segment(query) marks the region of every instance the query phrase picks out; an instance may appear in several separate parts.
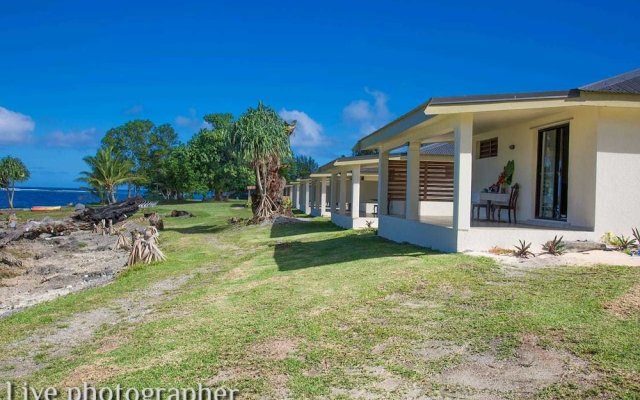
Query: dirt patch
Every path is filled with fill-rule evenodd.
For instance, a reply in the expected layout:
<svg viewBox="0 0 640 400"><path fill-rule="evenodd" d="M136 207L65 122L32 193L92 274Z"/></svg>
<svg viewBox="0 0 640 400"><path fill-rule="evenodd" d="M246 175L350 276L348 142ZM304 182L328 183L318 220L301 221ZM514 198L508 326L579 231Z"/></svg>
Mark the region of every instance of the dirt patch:
<svg viewBox="0 0 640 400"><path fill-rule="evenodd" d="M418 345L415 350L414 353L421 358L428 361L432 361L446 357L450 357L464 354L467 350L466 346L458 345L452 342L440 340L430 340Z"/></svg>
<svg viewBox="0 0 640 400"><path fill-rule="evenodd" d="M522 395L531 394L549 385L567 382L582 385L594 379L589 373L585 362L566 352L553 349L546 349L538 346L536 337L528 336L523 339L523 343L515 352L514 358L500 359L493 351L488 353L472 354L465 354L463 362L446 370L441 374L440 379L445 384L461 386L475 390L505 392Z"/></svg>
<svg viewBox="0 0 640 400"><path fill-rule="evenodd" d="M559 256L555 256L548 254L539 254L535 257L531 257L526 259L521 259L513 256L493 254L489 252L468 252L469 255L482 256L492 258L502 265L504 270L507 275L519 276L529 269L568 265L577 266L607 265L640 266L640 257L633 257L618 251L591 250L582 252L569 252Z"/></svg>
<svg viewBox="0 0 640 400"><path fill-rule="evenodd" d="M625 294L606 304L605 307L610 313L620 318L628 318L640 314L640 284L633 287Z"/></svg>
<svg viewBox="0 0 640 400"><path fill-rule="evenodd" d="M193 275L189 274L160 281L150 286L119 300L110 308L101 308L76 314L65 320L60 321L25 338L9 344L4 349L9 355L0 360L0 374L3 378L14 379L26 377L43 368L56 359L69 356L76 347L86 344L91 340L101 327L109 326L148 319L158 305L172 297ZM120 336L109 336L100 340L96 353L107 353L118 348L126 339ZM84 366L98 371L113 370L99 365ZM67 379L74 379L74 373Z"/></svg>
<svg viewBox="0 0 640 400"><path fill-rule="evenodd" d="M111 309L102 308L78 314L46 330L43 330L7 346L5 350L12 355L0 361L0 368L5 378L13 379L27 376L44 367L50 359L69 355L73 348L88 341L100 327L106 324L114 324L116 320L116 315Z"/></svg>
<svg viewBox="0 0 640 400"><path fill-rule="evenodd" d="M114 366L102 365L85 365L75 368L71 374L61 382L60 387L80 387L84 382L94 385L107 380L124 372L119 368Z"/></svg>
<svg viewBox="0 0 640 400"><path fill-rule="evenodd" d="M67 236L50 237L45 236L34 240L25 239L10 243L4 250L21 260L22 268L11 267L13 277L5 277L0 282L0 317L7 315L21 309L70 293L105 284L114 279L118 272L124 269L128 252L121 250L112 250L118 237L112 236L104 236L84 231L74 232Z"/></svg>
<svg viewBox="0 0 640 400"><path fill-rule="evenodd" d="M251 348L252 353L259 357L275 360L284 360L296 351L301 341L297 338L278 338L276 339L271 339L254 344Z"/></svg>

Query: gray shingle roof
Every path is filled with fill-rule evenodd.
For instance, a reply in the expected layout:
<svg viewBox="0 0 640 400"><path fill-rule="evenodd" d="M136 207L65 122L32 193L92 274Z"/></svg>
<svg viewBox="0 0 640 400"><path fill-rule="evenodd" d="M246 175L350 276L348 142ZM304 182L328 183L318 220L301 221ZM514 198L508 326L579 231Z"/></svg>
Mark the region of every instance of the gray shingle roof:
<svg viewBox="0 0 640 400"><path fill-rule="evenodd" d="M631 71L612 77L580 87L579 89L583 91L594 92L602 92L626 94L640 94L640 68L635 70Z"/></svg>
<svg viewBox="0 0 640 400"><path fill-rule="evenodd" d="M421 147L421 154L428 155L454 155L454 143L448 142L444 142L442 143L433 143L427 144Z"/></svg>

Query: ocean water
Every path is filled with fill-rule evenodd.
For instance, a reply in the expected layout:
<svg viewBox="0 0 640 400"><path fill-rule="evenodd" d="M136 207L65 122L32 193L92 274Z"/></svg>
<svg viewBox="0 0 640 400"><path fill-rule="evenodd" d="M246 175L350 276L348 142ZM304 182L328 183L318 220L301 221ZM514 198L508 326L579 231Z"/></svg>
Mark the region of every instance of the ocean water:
<svg viewBox="0 0 640 400"><path fill-rule="evenodd" d="M23 188L16 188L14 203L14 208L29 208L33 206L63 206L71 204L82 203L86 204L99 202L99 198L95 196L89 191L77 188L66 188L27 187ZM0 189L0 209L9 208L7 194L5 191ZM126 198L127 193L126 189L122 190L118 190L117 195L118 199L122 199Z"/></svg>

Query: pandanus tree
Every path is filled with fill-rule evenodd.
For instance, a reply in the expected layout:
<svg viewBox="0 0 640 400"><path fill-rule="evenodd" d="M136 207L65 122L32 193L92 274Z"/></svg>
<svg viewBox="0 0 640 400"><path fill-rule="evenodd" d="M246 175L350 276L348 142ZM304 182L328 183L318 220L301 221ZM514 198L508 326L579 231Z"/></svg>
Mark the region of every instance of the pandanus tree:
<svg viewBox="0 0 640 400"><path fill-rule="evenodd" d="M258 107L248 109L238 120L234 126L231 137L232 144L240 157L250 164L255 173L256 179L256 188L252 201L253 214L256 222L264 220L285 212L282 202L282 197L285 181L281 175L282 159L291 157L290 136L296 126L288 124L271 108L259 102Z"/></svg>
<svg viewBox="0 0 640 400"><path fill-rule="evenodd" d="M95 156L88 156L83 159L85 163L89 166L90 170L81 172L81 175L78 181L85 182L98 193L103 193L108 203L111 204L116 202L116 191L118 186L125 184L139 182L139 179L132 172L135 164L130 160L125 158L114 151L113 147L108 146L99 149Z"/></svg>
<svg viewBox="0 0 640 400"><path fill-rule="evenodd" d="M0 187L4 188L6 192L9 206L12 210L14 208L15 184L18 182L23 182L28 180L30 176L30 172L22 161L18 158L8 156L0 159Z"/></svg>

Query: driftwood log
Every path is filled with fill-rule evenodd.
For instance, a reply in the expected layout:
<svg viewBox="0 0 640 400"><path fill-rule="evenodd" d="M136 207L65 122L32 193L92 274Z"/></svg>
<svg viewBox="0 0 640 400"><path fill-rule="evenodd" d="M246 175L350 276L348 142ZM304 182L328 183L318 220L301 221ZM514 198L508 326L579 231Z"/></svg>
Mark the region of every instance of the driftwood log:
<svg viewBox="0 0 640 400"><path fill-rule="evenodd" d="M55 235L59 235L66 234L72 231L85 230L92 230L96 226L100 226L103 232L107 233L102 221L107 221L111 220L117 222L124 220L135 213L138 209L138 204L142 203L142 198L132 198L119 203L101 207L93 208L87 208L76 213L69 218L62 220L56 220L46 217L39 221L30 221L7 232L4 236L0 237L0 248L6 246L9 242L23 238L33 239L44 233Z"/></svg>
<svg viewBox="0 0 640 400"><path fill-rule="evenodd" d="M131 198L121 202L105 206L93 208L85 208L84 210L80 210L72 216L72 219L80 221L89 222L98 224L103 220L107 221L110 220L115 223L125 220L139 209L138 205L142 204L143 200L140 196L135 198Z"/></svg>

